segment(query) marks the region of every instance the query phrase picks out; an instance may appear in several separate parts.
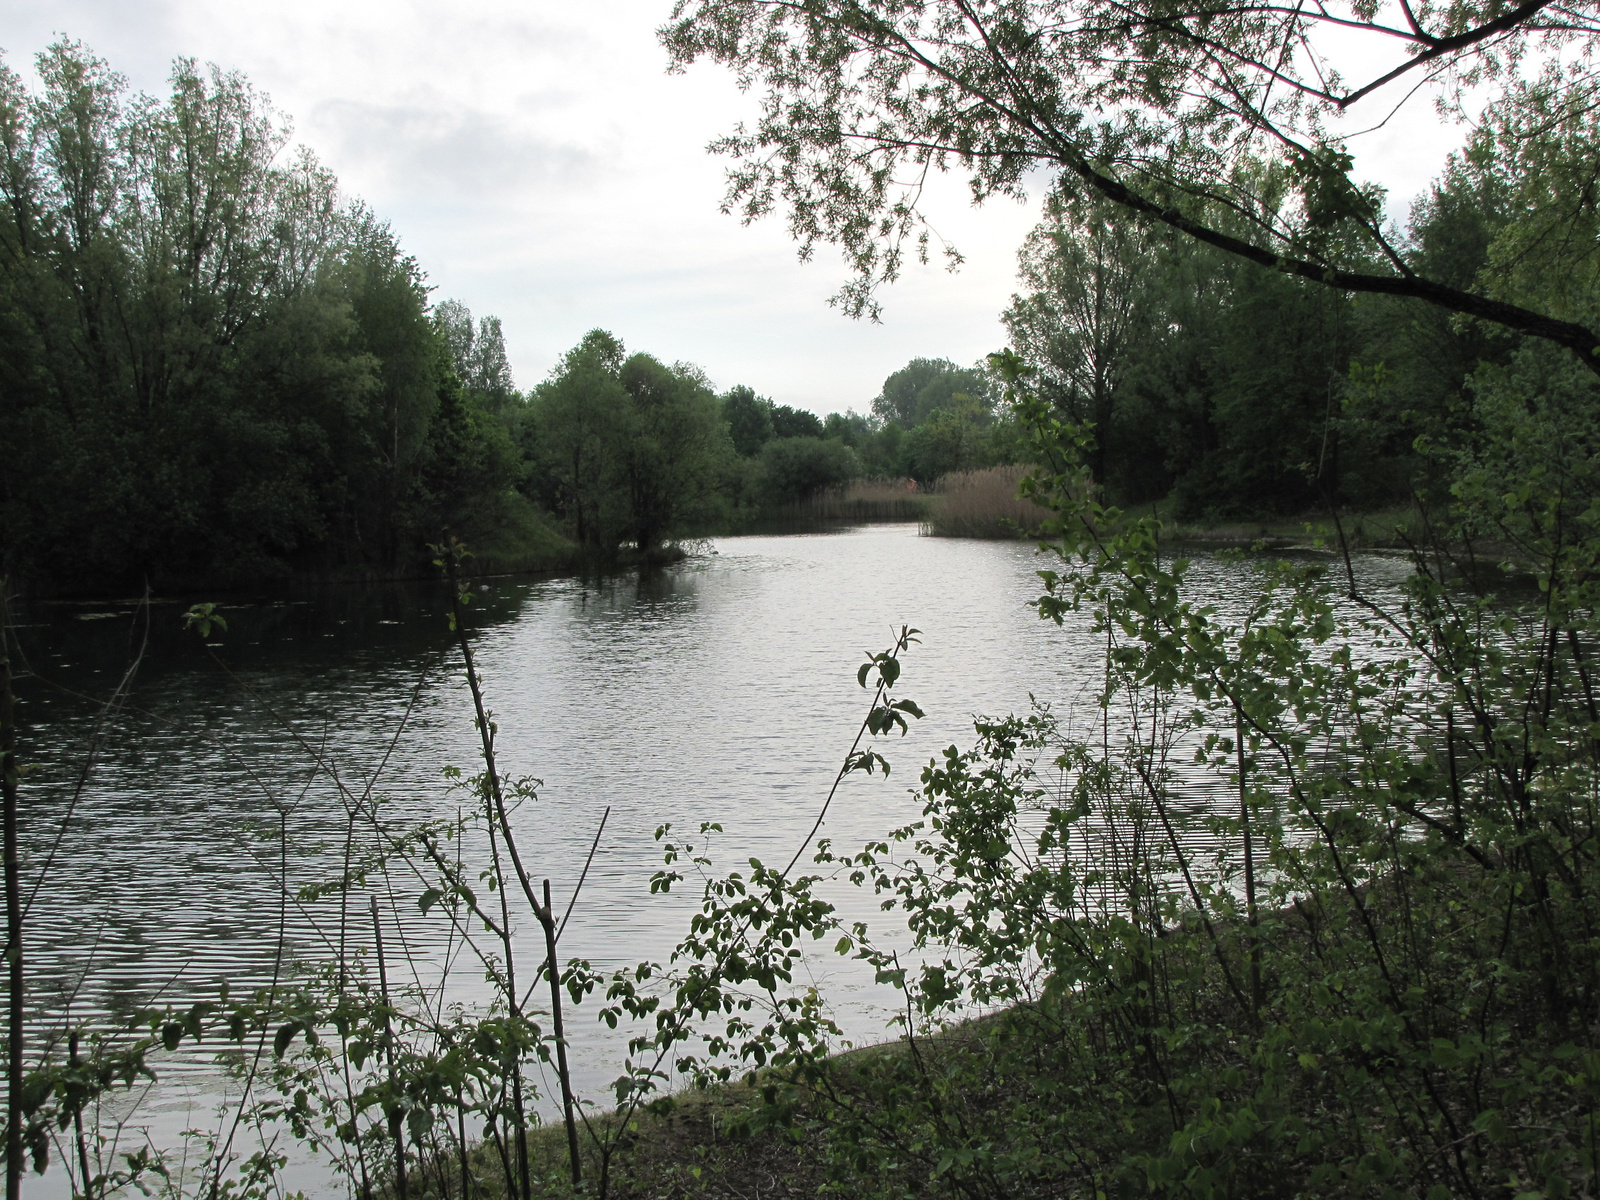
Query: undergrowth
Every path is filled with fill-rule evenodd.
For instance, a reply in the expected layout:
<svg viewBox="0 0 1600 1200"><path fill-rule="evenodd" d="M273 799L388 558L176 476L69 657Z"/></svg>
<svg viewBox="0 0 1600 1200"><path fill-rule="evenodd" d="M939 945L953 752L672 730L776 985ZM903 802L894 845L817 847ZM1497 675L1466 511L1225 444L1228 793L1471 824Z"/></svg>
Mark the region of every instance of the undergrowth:
<svg viewBox="0 0 1600 1200"><path fill-rule="evenodd" d="M1456 483L1420 513L1410 576L1381 598L1362 590L1341 515L1330 513L1336 568L1235 551L1250 587L1228 612L1194 599L1187 561L1167 553L1158 522L1103 505L1085 468L1091 431L1063 422L1032 394L1016 361L1001 358L1037 467L1019 484L1056 559L1040 576L1039 613L1095 645L1101 682L1090 724L1065 722L1049 709L977 721L974 747L948 749L921 772L922 819L858 848L818 840L834 791L788 862L717 867L717 826L658 831L664 861L651 890L698 889L699 908L681 941L659 960L604 973L561 944L560 908L521 853L511 812L537 802L537 783L497 771L494 723L472 664L457 546L441 546L457 640L481 733L482 771L458 774L463 815L399 831L352 792L346 871L297 901L337 905L340 954L321 975L183 1011L143 1012L132 1028L83 1029L11 1063L9 1172L65 1159L76 1194L98 1198L142 1187L170 1196L281 1196L282 1134L321 1148L351 1196L663 1196L846 1193L861 1200L919 1195L1001 1200L1029 1197L1581 1197L1596 1193L1600 959L1600 711L1593 672L1600 535L1599 435L1574 414L1512 404L1480 413L1481 425L1437 453ZM208 1140L187 1174L158 1155L103 1167L94 1114L171 1048L203 1038L222 1045L244 1085L227 1137ZM381 878L450 930L494 986L493 1002L471 1011L388 985L379 923L359 939L359 896ZM863 963L905 1008L899 1043L845 1054L825 997L806 984L806 956L831 951ZM859 666L868 708L835 778L889 769L883 744L922 713L898 688L913 628ZM562 1020L602 1019L627 1042L606 1100L572 1093ZM892 937L843 917L826 896L842 880L880 899ZM542 1133L532 1112L539 1063L561 1081L562 1124ZM515 976L517 929L530 918L543 936L534 979ZM8 884L15 890L14 807L8 809ZM218 616L202 605L189 614L202 636Z"/></svg>

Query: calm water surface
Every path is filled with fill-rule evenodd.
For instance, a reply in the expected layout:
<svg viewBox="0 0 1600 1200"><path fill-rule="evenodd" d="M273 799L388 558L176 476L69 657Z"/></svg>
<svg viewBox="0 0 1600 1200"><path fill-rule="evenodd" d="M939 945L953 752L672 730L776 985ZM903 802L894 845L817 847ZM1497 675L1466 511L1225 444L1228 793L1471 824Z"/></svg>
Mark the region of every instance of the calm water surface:
<svg viewBox="0 0 1600 1200"><path fill-rule="evenodd" d="M894 524L820 535L720 539L714 553L644 577L494 581L482 587L469 617L487 697L498 722L502 772L541 778L540 798L515 814L524 859L564 905L605 808L612 812L562 948L603 968L662 958L683 934L695 892L652 897L648 878L661 865L657 826L724 825L711 851L725 870L751 857L785 862L807 833L866 708L854 671L866 652L885 649L902 623L922 630L899 687L928 714L906 737L881 746L895 768L889 780L854 774L839 791L823 832L843 848L880 837L919 814L909 790L927 759L949 744L969 745L972 716L1026 710L1033 696L1088 721L1099 676L1098 642L1082 623L1057 628L1029 609L1042 563L1030 545L919 537L915 526ZM44 682L100 697L111 690L142 630L132 605L54 605L35 608L21 633L36 678L23 683L23 760L37 765L24 794L28 865L33 877L52 859L30 908L26 954L39 982L40 1034L67 1018L211 996L225 978L236 992L272 979L282 891L335 877L341 865L346 807L318 756L356 793L371 786L396 825L453 815L466 799L443 778L446 765L475 768L476 732L436 586L336 590L295 600L221 606L229 625L213 658L180 629L181 604L153 606L148 650L128 705L107 729L97 762L68 817L96 708ZM447 949L442 922L418 914L418 883L378 889L388 931L420 983L433 983ZM852 1038L885 1036L888 998L840 962L819 953L810 966ZM141 1112L180 1127L220 1095L216 1074L199 1058L169 1069ZM593 1002L568 1017L581 1090L597 1098L617 1072L619 1037L593 1022ZM329 899L287 911L288 942L304 962L327 956L338 935L338 902ZM1247 566L1200 556L1193 571L1198 590L1227 609L1242 592ZM1375 556L1359 563L1368 584L1382 590L1404 575L1402 564ZM481 973L458 959L449 997L483 999ZM532 978L536 924L518 926L531 953L521 975ZM874 916L871 898L840 897L852 914Z"/></svg>

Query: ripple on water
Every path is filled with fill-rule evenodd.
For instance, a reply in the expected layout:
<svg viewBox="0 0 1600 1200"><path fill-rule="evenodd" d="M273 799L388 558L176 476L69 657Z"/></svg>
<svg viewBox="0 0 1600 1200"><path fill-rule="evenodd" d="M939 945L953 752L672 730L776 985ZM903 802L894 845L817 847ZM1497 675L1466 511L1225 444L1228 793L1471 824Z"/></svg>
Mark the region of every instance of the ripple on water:
<svg viewBox="0 0 1600 1200"><path fill-rule="evenodd" d="M1082 621L1051 625L1031 611L1040 564L1031 545L928 538L903 524L821 535L720 539L718 553L647 576L490 581L469 616L505 773L541 778L540 798L515 814L525 859L564 898L575 881L603 810L613 811L562 948L604 969L664 956L683 933L693 895L650 896L648 881L661 859L653 831L668 821L681 832L717 820L716 861L786 860L809 828L865 709L854 671L864 653L886 648L902 623L921 629L900 686L928 715L887 747L892 777L850 776L829 813L825 833L843 848L879 837L918 814L909 792L923 763L945 745L971 743L971 716L1026 710L1032 693L1067 717L1098 718L1099 644ZM39 767L24 795L28 867L55 859L29 913L27 956L37 987L36 1038L68 1019L212 997L223 979L238 993L273 981L280 934L297 964L328 960L342 938L336 898L305 905L283 897L342 870L348 796L372 789L393 826L455 815L463 801L440 773L447 763L472 768L477 739L435 587L385 587L228 608L228 639L214 661L178 628L179 605L154 607L149 649L128 705L111 721L93 774L72 803L94 710L31 679L23 684L24 760ZM121 671L143 620L128 608L34 616L19 634L39 674L99 695ZM417 912L418 883L401 881L383 899L403 977L432 986L453 946L445 923ZM852 965L820 957L811 965L853 1038L884 1035L887 999ZM620 1039L578 1011L570 1023L580 1090L595 1096L616 1072ZM149 1111L187 1112L195 1094L215 1098L216 1076L204 1057L180 1058ZM1195 586L1226 612L1240 602L1243 565L1201 557L1194 569ZM450 977L449 998L484 1000L481 972L464 965ZM1394 586L1404 566L1368 558L1360 566L1375 586ZM343 932L352 945L370 940L363 897ZM872 897L839 894L850 917L881 918Z"/></svg>

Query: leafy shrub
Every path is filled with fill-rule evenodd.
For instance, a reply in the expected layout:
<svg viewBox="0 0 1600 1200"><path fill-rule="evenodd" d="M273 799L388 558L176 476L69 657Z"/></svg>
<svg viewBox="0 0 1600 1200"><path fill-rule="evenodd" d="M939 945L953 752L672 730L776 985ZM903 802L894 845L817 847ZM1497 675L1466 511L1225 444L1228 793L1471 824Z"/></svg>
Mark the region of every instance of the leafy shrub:
<svg viewBox="0 0 1600 1200"><path fill-rule="evenodd" d="M807 436L803 437L780 437L766 443L761 450L764 494L770 504L779 505L803 500L826 488L843 484L860 473L855 453L841 441Z"/></svg>

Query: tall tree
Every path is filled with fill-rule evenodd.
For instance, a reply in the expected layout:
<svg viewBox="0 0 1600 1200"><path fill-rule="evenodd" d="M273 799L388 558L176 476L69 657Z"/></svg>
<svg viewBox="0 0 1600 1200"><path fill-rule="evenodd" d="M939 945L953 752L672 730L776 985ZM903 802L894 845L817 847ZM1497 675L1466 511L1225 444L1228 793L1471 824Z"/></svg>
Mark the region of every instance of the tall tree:
<svg viewBox="0 0 1600 1200"><path fill-rule="evenodd" d="M1020 253L1019 281L1024 289L1002 315L1017 353L1037 370L1041 393L1075 422L1093 424L1095 442L1087 462L1097 483L1108 482L1107 453L1114 435L1115 410L1138 343L1146 339L1154 308L1149 290L1150 262L1158 248L1142 227L1110 220L1104 204L1075 205L1056 196Z"/></svg>
<svg viewBox="0 0 1600 1200"><path fill-rule="evenodd" d="M485 316L479 319L475 328L470 308L458 300L446 300L434 307L433 314L434 323L449 350L449 360L456 376L463 386L476 393L492 410L501 410L518 399L505 347L502 323L499 317Z"/></svg>
<svg viewBox="0 0 1600 1200"><path fill-rule="evenodd" d="M814 413L787 405L774 405L772 411L774 435L779 438L795 438L800 437L821 438L824 428L822 420Z"/></svg>

